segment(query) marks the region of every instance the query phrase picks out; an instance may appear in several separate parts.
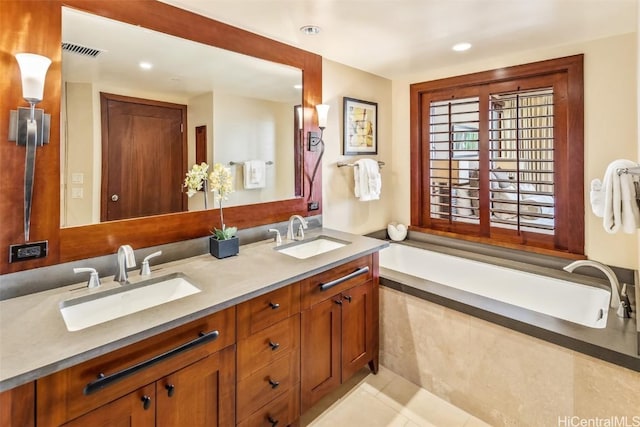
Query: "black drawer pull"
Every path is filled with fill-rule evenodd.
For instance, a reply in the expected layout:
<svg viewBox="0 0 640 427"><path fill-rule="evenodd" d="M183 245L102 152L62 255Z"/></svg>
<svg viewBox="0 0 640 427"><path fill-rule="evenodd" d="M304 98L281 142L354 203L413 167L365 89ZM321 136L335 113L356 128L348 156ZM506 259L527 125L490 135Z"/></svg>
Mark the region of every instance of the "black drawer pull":
<svg viewBox="0 0 640 427"><path fill-rule="evenodd" d="M273 380L270 377L268 381L271 386L272 389L276 389L280 384L280 382Z"/></svg>
<svg viewBox="0 0 640 427"><path fill-rule="evenodd" d="M278 425L279 421L275 419L271 416L268 416L267 418L269 423L273 426L271 427L276 427Z"/></svg>
<svg viewBox="0 0 640 427"><path fill-rule="evenodd" d="M269 302L269 306L273 309L274 309L274 310L279 308L280 306L280 304L278 303Z"/></svg>
<svg viewBox="0 0 640 427"><path fill-rule="evenodd" d="M325 291L342 283L358 276L369 273L369 266L364 266L347 275L329 282L319 284L320 290Z"/></svg>
<svg viewBox="0 0 640 427"><path fill-rule="evenodd" d="M334 300L334 303L338 305L342 305L343 303L339 298L338 300Z"/></svg>
<svg viewBox="0 0 640 427"><path fill-rule="evenodd" d="M344 295L343 298L347 300L350 304L352 300L352 297L348 295Z"/></svg>
<svg viewBox="0 0 640 427"><path fill-rule="evenodd" d="M175 386L172 384L167 384L165 387L165 388L167 391L168 397L172 397L174 395L175 391Z"/></svg>
<svg viewBox="0 0 640 427"><path fill-rule="evenodd" d="M278 349L280 345L280 344L276 342L272 342L270 339L269 344L270 348L271 346L272 351L274 351Z"/></svg>
<svg viewBox="0 0 640 427"><path fill-rule="evenodd" d="M148 410L150 408L151 404L151 397L145 395L145 396L142 397L141 400L142 401L144 410Z"/></svg>
<svg viewBox="0 0 640 427"><path fill-rule="evenodd" d="M200 345L216 340L219 335L219 331L215 330L208 333L201 332L199 337L193 340L152 358L129 367L113 374L107 375L100 373L97 379L87 384L83 391L84 395L89 395L103 388L129 376L143 369L147 368L176 355Z"/></svg>

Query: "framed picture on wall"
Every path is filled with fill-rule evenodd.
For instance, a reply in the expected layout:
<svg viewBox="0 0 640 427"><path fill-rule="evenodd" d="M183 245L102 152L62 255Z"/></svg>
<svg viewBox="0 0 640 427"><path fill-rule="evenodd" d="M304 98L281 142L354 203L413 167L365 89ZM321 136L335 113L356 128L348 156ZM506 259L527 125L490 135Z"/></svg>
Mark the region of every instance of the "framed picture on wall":
<svg viewBox="0 0 640 427"><path fill-rule="evenodd" d="M343 155L351 155L377 154L377 103L365 101L344 97L343 102L343 110L344 114L343 127Z"/></svg>

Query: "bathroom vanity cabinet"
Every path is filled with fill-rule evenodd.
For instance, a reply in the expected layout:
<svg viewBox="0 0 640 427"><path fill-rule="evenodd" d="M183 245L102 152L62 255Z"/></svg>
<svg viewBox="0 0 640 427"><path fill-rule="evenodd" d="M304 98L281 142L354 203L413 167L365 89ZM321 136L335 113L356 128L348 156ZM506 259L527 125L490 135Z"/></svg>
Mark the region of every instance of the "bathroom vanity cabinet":
<svg viewBox="0 0 640 427"><path fill-rule="evenodd" d="M375 373L378 365L378 295L377 270L377 264L374 269L373 256L366 256L310 278L302 282L302 311L301 315L302 343L302 411L307 410L322 397L334 389L368 363Z"/></svg>
<svg viewBox="0 0 640 427"><path fill-rule="evenodd" d="M38 426L59 426L73 420L70 425L96 425L92 420L112 419L126 421L124 425L129 425L128 419L135 425L155 425L159 426L194 425L229 426L234 418L235 404L235 308L232 307L204 318L42 378L36 381L36 417ZM188 345L206 337L212 337L202 344Z"/></svg>
<svg viewBox="0 0 640 427"><path fill-rule="evenodd" d="M77 426L100 425L155 426L236 426L246 427L297 426L301 414L316 402L367 364L376 372L378 360L378 254L374 253L351 261L334 264L331 269L245 301L220 311L48 375L0 394L1 424L9 426Z"/></svg>

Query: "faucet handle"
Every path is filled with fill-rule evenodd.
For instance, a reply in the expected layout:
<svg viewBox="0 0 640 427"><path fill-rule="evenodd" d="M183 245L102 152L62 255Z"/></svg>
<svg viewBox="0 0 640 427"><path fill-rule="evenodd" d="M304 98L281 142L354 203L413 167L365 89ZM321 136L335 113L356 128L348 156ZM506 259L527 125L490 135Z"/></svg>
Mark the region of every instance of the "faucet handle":
<svg viewBox="0 0 640 427"><path fill-rule="evenodd" d="M140 275L144 276L151 275L149 260L156 257L160 256L162 253L162 251L158 251L149 255L144 258L141 266Z"/></svg>
<svg viewBox="0 0 640 427"><path fill-rule="evenodd" d="M297 231L296 236L296 240L303 240L304 238L304 233L303 229L307 227L302 226L304 225L302 224L300 224Z"/></svg>
<svg viewBox="0 0 640 427"><path fill-rule="evenodd" d="M276 244L276 246L278 246L282 244L282 240L281 235L279 230L272 228L267 230L269 231L267 232L272 232L276 233L274 237L274 241Z"/></svg>
<svg viewBox="0 0 640 427"><path fill-rule="evenodd" d="M75 274L79 273L88 272L90 273L90 277L88 282L87 285L88 288L95 288L100 287L100 281L99 276L96 270L97 269L85 267L80 267L82 268L74 268L73 270Z"/></svg>

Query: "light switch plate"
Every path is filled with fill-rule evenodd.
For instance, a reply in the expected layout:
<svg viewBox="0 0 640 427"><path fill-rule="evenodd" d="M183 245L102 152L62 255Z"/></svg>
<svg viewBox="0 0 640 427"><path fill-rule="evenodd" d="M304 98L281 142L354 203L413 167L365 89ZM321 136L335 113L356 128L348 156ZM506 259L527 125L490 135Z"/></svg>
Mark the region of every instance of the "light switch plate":
<svg viewBox="0 0 640 427"><path fill-rule="evenodd" d="M71 178L71 183L74 184L83 184L84 178L84 174L82 173L72 173Z"/></svg>

